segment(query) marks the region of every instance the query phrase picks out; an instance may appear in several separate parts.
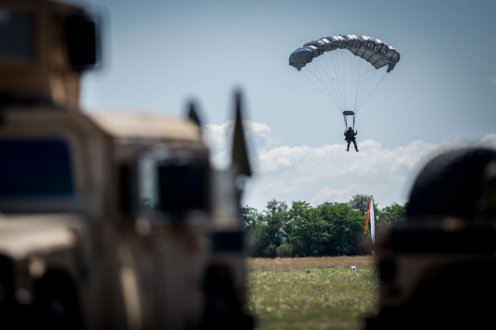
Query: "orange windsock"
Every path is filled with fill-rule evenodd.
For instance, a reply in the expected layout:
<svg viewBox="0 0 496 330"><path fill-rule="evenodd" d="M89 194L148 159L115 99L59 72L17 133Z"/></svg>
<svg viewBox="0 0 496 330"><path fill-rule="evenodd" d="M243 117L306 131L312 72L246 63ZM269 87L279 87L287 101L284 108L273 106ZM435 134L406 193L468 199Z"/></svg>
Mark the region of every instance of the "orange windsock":
<svg viewBox="0 0 496 330"><path fill-rule="evenodd" d="M370 202L369 200L369 205L367 214L366 219L364 230L364 235L367 235L369 222L370 218Z"/></svg>

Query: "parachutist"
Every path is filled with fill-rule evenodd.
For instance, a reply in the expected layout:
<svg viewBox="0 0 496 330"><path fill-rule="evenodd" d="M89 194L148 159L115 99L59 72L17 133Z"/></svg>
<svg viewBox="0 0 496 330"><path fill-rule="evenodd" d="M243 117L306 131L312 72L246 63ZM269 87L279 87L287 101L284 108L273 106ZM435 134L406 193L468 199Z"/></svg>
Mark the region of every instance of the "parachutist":
<svg viewBox="0 0 496 330"><path fill-rule="evenodd" d="M347 151L349 151L350 143L353 142L356 152L358 152L359 151L357 147L355 136L356 136L358 132L357 131L353 131L352 127L349 127L348 130L345 130L344 135L345 135L345 139L347 143Z"/></svg>
<svg viewBox="0 0 496 330"><path fill-rule="evenodd" d="M325 37L308 42L291 53L289 57L289 65L300 71L313 83L324 91L336 105L338 110L343 112L346 130L348 126L355 128L355 116L360 109L368 99L370 95L380 84L389 72L393 70L400 60L400 53L390 45L381 40L364 35L340 34ZM347 119L353 120L353 124L348 125ZM355 145L357 152L356 142L352 139ZM323 60L317 59L322 56Z"/></svg>

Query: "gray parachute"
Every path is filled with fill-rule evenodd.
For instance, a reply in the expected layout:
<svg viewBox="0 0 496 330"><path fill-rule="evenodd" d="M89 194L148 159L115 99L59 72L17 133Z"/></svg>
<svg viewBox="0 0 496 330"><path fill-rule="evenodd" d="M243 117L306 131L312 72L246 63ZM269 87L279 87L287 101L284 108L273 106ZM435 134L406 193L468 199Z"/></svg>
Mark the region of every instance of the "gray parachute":
<svg viewBox="0 0 496 330"><path fill-rule="evenodd" d="M353 54L362 58L378 69L388 65L387 72L390 72L400 60L400 55L398 51L391 46L378 39L374 39L368 36L363 35L359 36L353 35L336 35L328 37L324 37L314 41L309 42L294 51L289 58L289 64L299 70L299 71L315 58L327 52L333 51L337 49L347 49Z"/></svg>
<svg viewBox="0 0 496 330"><path fill-rule="evenodd" d="M363 35L359 36L353 35L334 35L309 42L294 51L289 58L289 64L299 71L319 89L335 103L336 109L343 115L345 127L355 127L355 116L388 74L400 60L400 53L391 46L380 40Z"/></svg>

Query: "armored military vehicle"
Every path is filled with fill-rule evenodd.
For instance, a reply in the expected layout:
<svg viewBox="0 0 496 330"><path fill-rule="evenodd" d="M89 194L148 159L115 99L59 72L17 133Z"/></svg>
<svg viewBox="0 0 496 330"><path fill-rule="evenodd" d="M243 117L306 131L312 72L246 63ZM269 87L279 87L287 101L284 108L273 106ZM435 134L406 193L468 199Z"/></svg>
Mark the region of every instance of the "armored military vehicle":
<svg viewBox="0 0 496 330"><path fill-rule="evenodd" d="M376 254L379 279L379 296L378 313L367 320L365 330L416 329L424 327L435 329L494 329L493 306L487 299L496 295L496 220L496 150L490 147L476 146L458 146L444 151L427 162L414 181L410 192L404 220L381 234L376 247Z"/></svg>
<svg viewBox="0 0 496 330"><path fill-rule="evenodd" d="M251 174L244 142L239 95L236 104L237 115L232 167L222 171L213 169L209 160L209 150L204 142L195 109L191 106L189 117L181 119L138 113L121 114L81 110L79 100L81 76L84 72L99 65L99 44L98 25L86 9L73 4L50 1L2 1L0 5L0 319L3 324L18 328L41 326L70 329L147 329L252 328L252 321L246 310L246 265L247 241L239 210L239 200L242 188L238 183Z"/></svg>

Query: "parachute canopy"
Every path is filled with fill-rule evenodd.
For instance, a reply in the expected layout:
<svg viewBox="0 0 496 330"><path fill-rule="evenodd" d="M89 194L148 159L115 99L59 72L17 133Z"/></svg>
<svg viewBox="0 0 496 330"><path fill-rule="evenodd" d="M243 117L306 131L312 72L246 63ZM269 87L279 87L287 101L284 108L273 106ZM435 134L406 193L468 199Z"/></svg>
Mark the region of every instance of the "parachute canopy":
<svg viewBox="0 0 496 330"><path fill-rule="evenodd" d="M311 82L328 96L337 105L337 109L343 115L346 127L348 125L348 118L353 119L353 129L355 122L355 115L382 81L388 72L392 71L401 58L398 51L381 40L372 38L364 35L359 36L351 35L335 35L308 42L301 47L296 49L289 57L289 64L305 75Z"/></svg>
<svg viewBox="0 0 496 330"><path fill-rule="evenodd" d="M333 35L335 36L326 37L306 43L303 47L297 49L290 55L289 64L299 70L300 70L315 58L327 52L333 51L337 49L346 49L355 55L362 58L378 69L388 65L387 73L393 70L395 65L399 62L400 56L399 52L389 45L378 39L373 39L364 35L359 36L353 35Z"/></svg>

